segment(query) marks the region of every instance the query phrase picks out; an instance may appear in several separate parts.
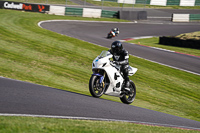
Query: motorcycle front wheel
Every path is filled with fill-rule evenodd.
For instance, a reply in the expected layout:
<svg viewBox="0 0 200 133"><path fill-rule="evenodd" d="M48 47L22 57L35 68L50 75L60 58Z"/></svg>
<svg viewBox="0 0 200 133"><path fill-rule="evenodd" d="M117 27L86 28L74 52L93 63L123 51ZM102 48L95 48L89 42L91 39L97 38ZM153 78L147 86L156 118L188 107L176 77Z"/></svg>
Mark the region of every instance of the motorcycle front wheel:
<svg viewBox="0 0 200 133"><path fill-rule="evenodd" d="M136 95L136 88L134 83L132 83L134 82L130 80L130 92L128 93L123 94L123 95L120 99L123 103L127 104L131 104L134 100Z"/></svg>
<svg viewBox="0 0 200 133"><path fill-rule="evenodd" d="M100 84L100 77L98 76L92 75L89 82L89 90L92 96L98 98L102 96L104 92L103 85Z"/></svg>

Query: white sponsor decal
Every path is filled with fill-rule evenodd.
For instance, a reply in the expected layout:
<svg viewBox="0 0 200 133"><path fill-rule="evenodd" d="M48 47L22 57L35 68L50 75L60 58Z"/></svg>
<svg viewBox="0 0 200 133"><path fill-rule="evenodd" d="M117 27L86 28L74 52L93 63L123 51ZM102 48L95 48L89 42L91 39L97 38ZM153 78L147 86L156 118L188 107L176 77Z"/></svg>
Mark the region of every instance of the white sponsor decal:
<svg viewBox="0 0 200 133"><path fill-rule="evenodd" d="M119 59L120 56L114 55L114 57L116 60L120 60Z"/></svg>
<svg viewBox="0 0 200 133"><path fill-rule="evenodd" d="M4 3L4 8L15 9L22 9L23 8L23 4L22 3L16 4L13 3L13 2L10 4L7 2Z"/></svg>
<svg viewBox="0 0 200 133"><path fill-rule="evenodd" d="M125 59L128 59L129 57L129 55L125 56Z"/></svg>

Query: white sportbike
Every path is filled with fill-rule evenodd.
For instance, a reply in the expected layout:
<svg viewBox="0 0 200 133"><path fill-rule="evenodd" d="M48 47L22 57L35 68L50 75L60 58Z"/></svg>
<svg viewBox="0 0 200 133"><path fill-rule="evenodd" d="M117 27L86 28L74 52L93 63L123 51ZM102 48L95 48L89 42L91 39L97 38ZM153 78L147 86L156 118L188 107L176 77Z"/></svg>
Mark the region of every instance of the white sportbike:
<svg viewBox="0 0 200 133"><path fill-rule="evenodd" d="M124 81L123 74L124 73L120 72L120 66L115 64L111 59L114 56L108 51L102 51L102 53L97 57L95 59L92 64L92 69L93 73L90 79L89 84L89 90L92 96L95 97L99 98L100 97L104 94L114 96L119 97L122 102L127 104L131 104L134 100L136 95L136 88L134 83L130 79L130 85L129 90L125 89L124 88ZM129 67L129 74L127 75L131 76L136 73L137 69L130 66Z"/></svg>

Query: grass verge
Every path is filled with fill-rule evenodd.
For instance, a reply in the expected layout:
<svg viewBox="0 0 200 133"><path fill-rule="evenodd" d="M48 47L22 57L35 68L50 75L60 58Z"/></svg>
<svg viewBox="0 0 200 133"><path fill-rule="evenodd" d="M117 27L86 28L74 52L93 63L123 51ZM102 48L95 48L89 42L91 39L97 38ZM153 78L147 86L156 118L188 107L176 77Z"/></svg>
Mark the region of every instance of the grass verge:
<svg viewBox="0 0 200 133"><path fill-rule="evenodd" d="M0 61L1 62L0 69L0 76L21 80L34 83L79 93L89 95L88 86L88 82L92 72L91 69L91 64L94 58L102 52L100 51L108 49L96 45L73 38L58 34L41 28L37 26L38 22L43 20L58 19L95 20L102 21L122 21L117 19L98 19L49 15L37 13L15 11L9 10L4 10L0 9ZM141 59L131 56L130 59L130 65L139 69L135 76L130 77L135 83L137 87L137 95L133 105L166 113L182 117L200 121L200 116L199 112L200 108L200 93L199 89L200 83L200 76L195 75L177 70ZM108 96L103 96L102 98L120 102L119 98ZM7 121L10 121L10 118L3 118ZM5 125L9 131L9 125L8 127L5 121Z"/></svg>
<svg viewBox="0 0 200 133"><path fill-rule="evenodd" d="M139 132L146 133L170 133L196 133L199 131L191 130L186 130L173 128L165 127L152 126L146 125L142 125L124 122L110 122L96 121L76 120L64 119L44 118L23 117L0 117L0 129L1 133L6 133L10 132L13 133L28 132L35 133L33 132L40 133L38 132L47 133L53 132L64 133L68 132L77 133L122 133L120 132L127 133L135 133Z"/></svg>
<svg viewBox="0 0 200 133"><path fill-rule="evenodd" d="M136 44L149 46L154 47L165 49L174 51L187 54L198 56L200 56L200 51L199 49L185 48L180 47L170 46L159 44L159 37L154 37L152 38L138 39L127 41L127 42ZM187 35L188 39L190 37L189 34L190 33L187 33L188 37ZM184 36L185 38L185 34L183 34L179 36Z"/></svg>

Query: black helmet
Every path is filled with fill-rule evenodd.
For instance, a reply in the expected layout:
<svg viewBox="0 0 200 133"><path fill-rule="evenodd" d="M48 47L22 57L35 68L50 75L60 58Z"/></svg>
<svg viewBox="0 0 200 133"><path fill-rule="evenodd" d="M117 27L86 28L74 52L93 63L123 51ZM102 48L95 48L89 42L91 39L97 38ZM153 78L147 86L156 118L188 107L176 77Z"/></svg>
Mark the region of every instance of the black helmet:
<svg viewBox="0 0 200 133"><path fill-rule="evenodd" d="M111 46L111 52L114 54L118 54L122 51L123 47L121 42L120 41L116 41L112 43Z"/></svg>

